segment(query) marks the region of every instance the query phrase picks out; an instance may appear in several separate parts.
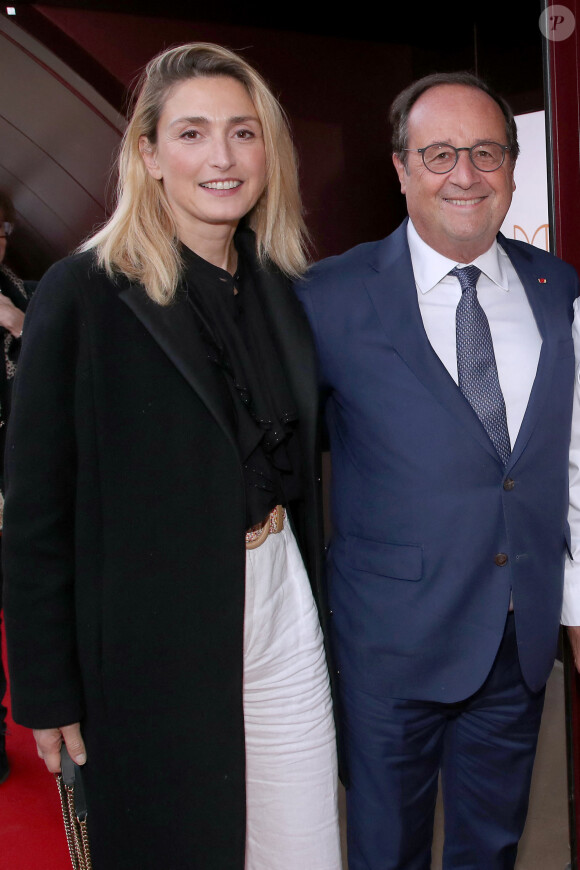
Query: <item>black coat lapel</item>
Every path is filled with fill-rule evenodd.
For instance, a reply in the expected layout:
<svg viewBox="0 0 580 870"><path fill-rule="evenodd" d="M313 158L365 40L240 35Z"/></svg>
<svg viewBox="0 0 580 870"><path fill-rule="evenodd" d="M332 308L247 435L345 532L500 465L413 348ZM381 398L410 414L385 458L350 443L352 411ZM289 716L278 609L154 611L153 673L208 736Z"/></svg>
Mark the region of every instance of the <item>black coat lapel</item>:
<svg viewBox="0 0 580 870"><path fill-rule="evenodd" d="M193 314L184 294L179 292L174 302L167 306L158 305L149 298L142 286L131 284L120 292L120 298L132 311L149 332L181 374L196 392L229 438L236 451L237 447L233 433L227 406L221 401L222 391L216 387L216 378L220 375L209 364L203 343L200 338Z"/></svg>
<svg viewBox="0 0 580 870"><path fill-rule="evenodd" d="M315 352L309 325L303 310L286 277L277 270L260 267L256 259L254 234L249 232L241 232L236 237L236 244L243 252L252 268L256 287L279 354L279 362L283 367L299 416L301 438L309 471L314 462L318 400ZM237 448L227 408L220 400L223 391L216 390L215 379L218 375L208 364L204 346L199 337L193 313L184 296L178 295L175 302L168 306L160 306L153 302L140 285L130 284L120 291L120 297L137 317L198 395Z"/></svg>

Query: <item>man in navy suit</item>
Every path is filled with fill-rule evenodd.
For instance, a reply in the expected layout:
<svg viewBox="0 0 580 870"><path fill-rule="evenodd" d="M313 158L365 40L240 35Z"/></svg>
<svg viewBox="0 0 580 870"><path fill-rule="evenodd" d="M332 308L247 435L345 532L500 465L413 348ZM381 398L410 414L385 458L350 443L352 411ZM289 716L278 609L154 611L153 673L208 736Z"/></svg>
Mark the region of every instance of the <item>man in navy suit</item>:
<svg viewBox="0 0 580 870"><path fill-rule="evenodd" d="M392 105L393 157L410 217L390 236L317 264L298 288L316 338L331 451L333 536L328 559L329 610L340 721L349 783L347 788L349 870L429 870L437 778L441 772L445 807L444 869L503 870L513 867L525 818L545 686L557 649L567 537L568 457L574 378L574 355L571 326L578 283L575 270L544 251L505 238L498 232L511 202L518 149L516 126L509 106L474 75L462 73L428 76L403 91Z"/></svg>

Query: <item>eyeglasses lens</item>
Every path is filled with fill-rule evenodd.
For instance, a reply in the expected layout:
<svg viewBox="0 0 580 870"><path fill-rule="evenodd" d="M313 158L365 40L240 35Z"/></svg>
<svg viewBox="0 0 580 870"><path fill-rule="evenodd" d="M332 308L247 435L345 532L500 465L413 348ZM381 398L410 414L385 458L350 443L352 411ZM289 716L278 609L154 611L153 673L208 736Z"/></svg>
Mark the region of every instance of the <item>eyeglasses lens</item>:
<svg viewBox="0 0 580 870"><path fill-rule="evenodd" d="M434 144L423 150L424 165L431 171L440 175L447 172L454 168L459 156L459 151L468 149L456 149L452 146L445 144ZM469 149L469 155L472 163L479 170L488 172L498 169L504 161L505 149L497 143L491 142L481 142Z"/></svg>

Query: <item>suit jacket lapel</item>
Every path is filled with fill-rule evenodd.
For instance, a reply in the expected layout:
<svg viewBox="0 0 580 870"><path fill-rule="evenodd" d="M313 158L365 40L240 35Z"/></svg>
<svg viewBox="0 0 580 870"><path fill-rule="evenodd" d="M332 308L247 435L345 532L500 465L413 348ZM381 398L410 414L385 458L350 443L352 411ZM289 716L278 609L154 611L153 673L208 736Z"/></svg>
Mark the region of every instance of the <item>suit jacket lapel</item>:
<svg viewBox="0 0 580 870"><path fill-rule="evenodd" d="M497 461L501 461L479 419L433 349L424 328L417 298L416 285L406 235L406 220L396 232L381 244L376 259L369 264L369 273L365 282L367 290L383 327L396 351L421 382L458 421Z"/></svg>
<svg viewBox="0 0 580 870"><path fill-rule="evenodd" d="M514 245L500 234L497 240L508 255L523 285L542 338L542 345L536 375L522 423L515 443L512 450L510 465L520 456L532 433L535 426L543 414L548 401L556 357L557 344L551 338L552 333L548 327L550 313L548 305L550 296L549 287L545 280L545 276L539 273L534 265L534 261L527 250Z"/></svg>
<svg viewBox="0 0 580 870"><path fill-rule="evenodd" d="M209 365L203 344L198 338L198 332L193 313L183 294L178 294L175 301L166 307L153 302L140 285L130 284L119 293L122 300L142 323L188 383L195 391L222 428L237 451L237 446L233 434L227 406L221 401L222 391L216 388L216 378L218 374Z"/></svg>

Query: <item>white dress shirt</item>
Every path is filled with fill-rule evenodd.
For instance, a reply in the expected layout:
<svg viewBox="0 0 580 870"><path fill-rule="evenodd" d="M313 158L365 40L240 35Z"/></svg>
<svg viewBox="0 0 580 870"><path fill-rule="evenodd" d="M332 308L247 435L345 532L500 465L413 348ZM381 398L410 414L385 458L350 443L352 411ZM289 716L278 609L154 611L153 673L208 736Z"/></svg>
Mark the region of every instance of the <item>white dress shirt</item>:
<svg viewBox="0 0 580 870"><path fill-rule="evenodd" d="M407 234L422 319L430 343L454 381L458 383L456 344L456 309L462 293L458 278L447 274L456 266L475 265L482 271L477 283L477 297L488 319L493 343L499 381L504 397L510 442L513 449L528 403L538 364L542 340L524 288L510 260L496 240L489 249L470 264L457 262L440 254L425 243L409 219ZM509 610L513 610L513 602L510 596Z"/></svg>
<svg viewBox="0 0 580 870"><path fill-rule="evenodd" d="M510 260L495 240L490 249L472 262L482 272L477 284L477 297L489 321L500 384L504 396L510 441L513 447L523 419L537 370L542 340L523 286ZM431 345L455 382L458 382L456 346L455 312L461 295L461 289L457 278L448 274L455 266L471 265L451 260L435 251L423 241L409 219L407 234L423 324Z"/></svg>
<svg viewBox="0 0 580 870"><path fill-rule="evenodd" d="M574 303L574 320L572 329L576 362L576 370L571 439L570 454L569 476L570 496L568 517L570 526L572 560L566 557L564 588L564 597L561 622L565 625L580 626L580 307L578 298Z"/></svg>

